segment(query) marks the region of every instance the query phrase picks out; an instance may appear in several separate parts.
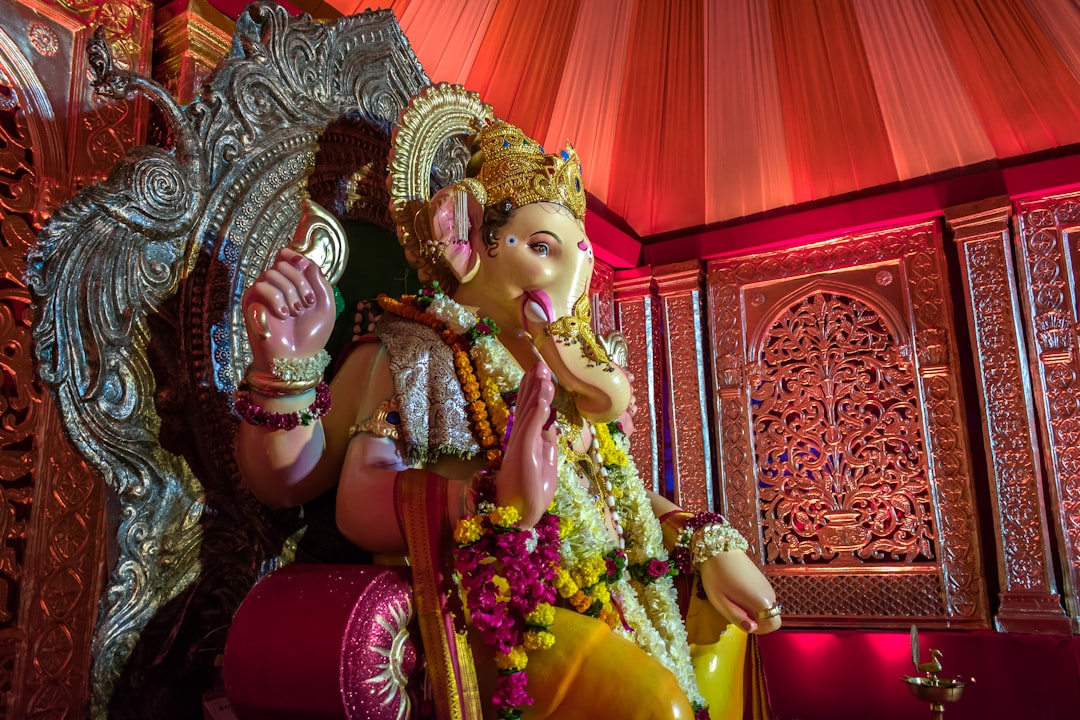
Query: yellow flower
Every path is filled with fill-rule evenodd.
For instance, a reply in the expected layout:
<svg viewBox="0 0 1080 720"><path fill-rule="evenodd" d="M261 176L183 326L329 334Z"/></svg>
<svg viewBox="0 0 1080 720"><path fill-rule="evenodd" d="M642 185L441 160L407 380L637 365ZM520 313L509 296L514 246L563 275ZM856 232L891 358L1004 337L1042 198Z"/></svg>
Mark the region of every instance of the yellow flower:
<svg viewBox="0 0 1080 720"><path fill-rule="evenodd" d="M507 602L510 598L510 589L508 580L500 575L496 575L492 577L492 582L498 590L497 600L501 602Z"/></svg>
<svg viewBox="0 0 1080 720"><path fill-rule="evenodd" d="M521 518L519 511L515 508L511 506L501 506L496 508L489 514L489 518L492 524L499 527L508 527L513 525L518 522Z"/></svg>
<svg viewBox="0 0 1080 720"><path fill-rule="evenodd" d="M604 583L599 583L591 588L591 595L593 599L598 600L603 604L606 605L610 602L611 598L607 585Z"/></svg>
<svg viewBox="0 0 1080 720"><path fill-rule="evenodd" d="M499 669L504 671L517 670L523 670L527 666L528 658L525 649L521 646L516 646L508 653L497 653L495 657L496 664Z"/></svg>
<svg viewBox="0 0 1080 720"><path fill-rule="evenodd" d="M572 519L566 516L561 516L559 520L559 535L560 539L564 539L571 534L575 526L575 525Z"/></svg>
<svg viewBox="0 0 1080 720"><path fill-rule="evenodd" d="M483 534L483 529L479 517L462 518L458 523L454 532L454 540L458 543L464 545L470 544L477 541Z"/></svg>
<svg viewBox="0 0 1080 720"><path fill-rule="evenodd" d="M627 463L627 459L626 455L616 444L610 433L609 427L605 424L597 424L594 429L603 465L608 466L620 466Z"/></svg>
<svg viewBox="0 0 1080 720"><path fill-rule="evenodd" d="M561 597L568 598L579 592L579 586L573 579L568 571L563 568L559 568L556 573L555 584L556 589Z"/></svg>
<svg viewBox="0 0 1080 720"><path fill-rule="evenodd" d="M545 631L526 631L524 635L524 643L525 649L530 651L548 649L554 645L555 638L552 633Z"/></svg>
<svg viewBox="0 0 1080 720"><path fill-rule="evenodd" d="M545 603L540 603L533 612L529 613L525 618L527 623L534 625L548 627L554 622L555 613L554 608L551 604Z"/></svg>
<svg viewBox="0 0 1080 720"><path fill-rule="evenodd" d="M575 566L572 572L573 579L582 587L588 587L596 583L599 579L606 571L606 565L604 559L596 556L584 559Z"/></svg>

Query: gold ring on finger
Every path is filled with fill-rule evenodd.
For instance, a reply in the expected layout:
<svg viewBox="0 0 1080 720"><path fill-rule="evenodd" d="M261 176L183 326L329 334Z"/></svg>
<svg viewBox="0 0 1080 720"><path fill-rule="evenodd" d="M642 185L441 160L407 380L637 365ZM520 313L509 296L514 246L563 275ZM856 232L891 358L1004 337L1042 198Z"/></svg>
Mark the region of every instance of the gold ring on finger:
<svg viewBox="0 0 1080 720"><path fill-rule="evenodd" d="M760 620L764 620L780 616L782 612L781 604L777 603L757 613L757 618Z"/></svg>

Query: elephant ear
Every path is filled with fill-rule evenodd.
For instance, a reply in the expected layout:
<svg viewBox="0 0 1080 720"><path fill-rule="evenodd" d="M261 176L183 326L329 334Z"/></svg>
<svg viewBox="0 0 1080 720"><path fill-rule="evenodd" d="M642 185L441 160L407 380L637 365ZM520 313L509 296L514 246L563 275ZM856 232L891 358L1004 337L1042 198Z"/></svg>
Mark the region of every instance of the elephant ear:
<svg viewBox="0 0 1080 720"><path fill-rule="evenodd" d="M391 211L402 247L422 278L439 276L443 258L452 270L452 274L463 282L472 278L480 262L469 242L438 245L433 237L435 214L444 201L432 198L433 170L439 157L457 157L459 149L468 152L465 138L471 139L485 126L495 121L491 107L480 100L479 95L460 86L441 83L423 88L399 115L397 127L393 132L389 161L388 183ZM457 217L457 222L471 221L456 235L446 234L462 242L472 232L480 233L483 199L465 178L466 165L463 161L457 173L434 178L438 185L447 188L444 194L456 206L459 198L448 189L455 186L460 190L467 188L477 204L476 210L466 197L466 214L456 213L453 208L447 208L447 218Z"/></svg>
<svg viewBox="0 0 1080 720"><path fill-rule="evenodd" d="M459 282L467 283L477 274L481 260L475 250L475 243L479 242L483 215L483 207L473 194L461 185L454 185L442 189L435 194L429 204L432 237L439 248L442 258Z"/></svg>

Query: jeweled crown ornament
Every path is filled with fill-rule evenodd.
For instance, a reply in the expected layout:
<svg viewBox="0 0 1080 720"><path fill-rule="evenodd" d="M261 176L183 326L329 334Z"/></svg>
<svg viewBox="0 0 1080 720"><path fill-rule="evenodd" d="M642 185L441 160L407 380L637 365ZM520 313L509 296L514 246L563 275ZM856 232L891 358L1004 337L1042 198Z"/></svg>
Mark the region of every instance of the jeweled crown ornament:
<svg viewBox="0 0 1080 720"><path fill-rule="evenodd" d="M559 204L570 210L578 220L583 220L586 212L586 199L581 177L581 168L577 153L570 144L558 154L546 154L542 146L524 134L518 127L503 121L496 121L481 128L473 145L480 151L471 166L480 165L473 176L458 183L468 188L480 203L486 207L508 204L512 209L534 202L550 202Z"/></svg>
<svg viewBox="0 0 1080 720"><path fill-rule="evenodd" d="M448 185L464 189L483 208L499 206L506 211L534 202L548 201L564 206L582 221L587 208L578 156L572 147L552 156L514 125L495 118L491 107L481 101L477 94L457 85L442 83L426 87L411 100L400 116L392 137L388 181L392 214L407 260L417 270L422 282L437 280L449 289L457 286L458 280L442 260L446 247L432 237L431 212L427 204L436 188L432 183L432 170L438 159L461 157L456 151L446 152L453 144L467 138L473 155L467 165L451 163ZM456 213L455 221L464 223L455 236L465 238L470 220L464 207ZM465 193L456 193L455 202L466 203Z"/></svg>

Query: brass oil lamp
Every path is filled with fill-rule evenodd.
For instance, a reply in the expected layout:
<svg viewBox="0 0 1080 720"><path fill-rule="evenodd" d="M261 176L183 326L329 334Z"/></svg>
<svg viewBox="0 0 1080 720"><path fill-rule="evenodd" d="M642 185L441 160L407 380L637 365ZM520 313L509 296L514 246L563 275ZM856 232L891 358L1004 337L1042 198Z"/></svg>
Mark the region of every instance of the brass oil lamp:
<svg viewBox="0 0 1080 720"><path fill-rule="evenodd" d="M918 699L929 703L935 720L943 720L946 704L960 700L965 687L975 682L974 678L946 678L938 676L942 669L941 661L942 653L936 649L929 649L931 660L922 663L917 627L911 625L911 641L912 659L917 671L922 674L911 676L906 676L901 678L907 685L911 693Z"/></svg>

